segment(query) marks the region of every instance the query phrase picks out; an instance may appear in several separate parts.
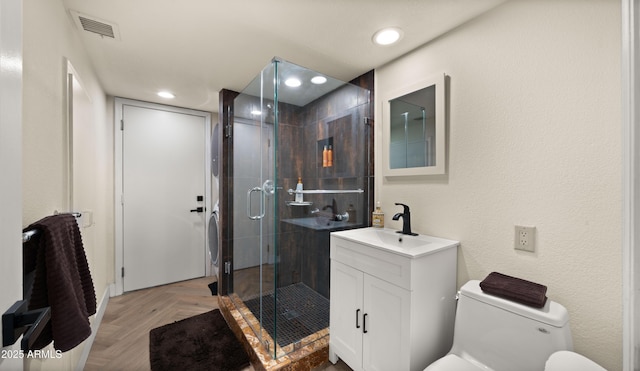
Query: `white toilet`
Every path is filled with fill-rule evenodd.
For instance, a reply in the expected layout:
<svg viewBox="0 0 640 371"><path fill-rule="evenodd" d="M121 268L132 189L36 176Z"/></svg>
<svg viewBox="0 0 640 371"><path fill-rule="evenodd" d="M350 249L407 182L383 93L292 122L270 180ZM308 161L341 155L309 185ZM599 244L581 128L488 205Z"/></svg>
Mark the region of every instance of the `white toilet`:
<svg viewBox="0 0 640 371"><path fill-rule="evenodd" d="M571 351L573 347L567 310L558 303L548 300L543 308L535 308L523 305L495 296L484 293L479 285L480 281L473 280L466 283L460 290L456 313L453 344L449 353L425 368L429 371L477 371L481 370L510 371L541 371L552 354L558 351L567 350Z"/></svg>
<svg viewBox="0 0 640 371"><path fill-rule="evenodd" d="M544 371L605 371L607 370L591 360L579 354L569 351L559 351L552 354L546 362Z"/></svg>

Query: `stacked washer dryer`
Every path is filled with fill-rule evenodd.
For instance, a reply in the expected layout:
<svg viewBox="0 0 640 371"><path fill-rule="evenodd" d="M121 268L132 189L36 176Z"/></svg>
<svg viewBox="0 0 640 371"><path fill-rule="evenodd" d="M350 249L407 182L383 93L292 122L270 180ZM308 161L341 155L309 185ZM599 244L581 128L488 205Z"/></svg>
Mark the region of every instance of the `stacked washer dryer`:
<svg viewBox="0 0 640 371"><path fill-rule="evenodd" d="M216 281L210 285L213 295L217 294L218 260L219 251L218 240L219 218L219 200L216 200L215 205L209 218L208 227L208 246L210 259L210 263L207 270L207 275L216 277ZM212 182L215 186L215 192L217 192L219 188L219 152L219 124L215 124L211 140L211 160Z"/></svg>

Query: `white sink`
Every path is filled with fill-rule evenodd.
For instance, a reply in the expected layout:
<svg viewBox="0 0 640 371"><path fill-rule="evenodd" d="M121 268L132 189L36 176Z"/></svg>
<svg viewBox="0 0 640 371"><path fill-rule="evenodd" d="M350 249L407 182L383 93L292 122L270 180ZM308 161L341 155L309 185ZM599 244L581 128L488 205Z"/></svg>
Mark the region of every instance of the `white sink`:
<svg viewBox="0 0 640 371"><path fill-rule="evenodd" d="M422 236L404 235L396 231L392 231L383 229L378 229L380 230L375 230L375 235L379 238L381 243L398 247L408 248L412 248L427 245L432 243L433 241L426 236Z"/></svg>
<svg viewBox="0 0 640 371"><path fill-rule="evenodd" d="M401 234L394 230L385 228L383 229L370 227L337 232L332 232L332 235L380 249L389 250L406 256L415 257L436 252L443 249L457 246L459 242L426 235L420 235L414 236Z"/></svg>

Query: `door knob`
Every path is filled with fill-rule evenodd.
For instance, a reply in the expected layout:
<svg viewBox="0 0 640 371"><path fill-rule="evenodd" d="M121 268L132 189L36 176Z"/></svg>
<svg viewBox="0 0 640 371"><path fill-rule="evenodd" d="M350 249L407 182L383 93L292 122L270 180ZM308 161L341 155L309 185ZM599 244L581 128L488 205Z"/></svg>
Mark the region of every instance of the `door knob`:
<svg viewBox="0 0 640 371"><path fill-rule="evenodd" d="M204 208L202 207L198 207L195 209L191 209L190 212L197 212L199 213L204 211Z"/></svg>

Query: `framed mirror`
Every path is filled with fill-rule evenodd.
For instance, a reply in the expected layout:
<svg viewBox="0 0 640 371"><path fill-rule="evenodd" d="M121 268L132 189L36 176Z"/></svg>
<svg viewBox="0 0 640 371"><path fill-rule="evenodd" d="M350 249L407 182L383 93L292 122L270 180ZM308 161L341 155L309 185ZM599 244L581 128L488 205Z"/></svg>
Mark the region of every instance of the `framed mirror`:
<svg viewBox="0 0 640 371"><path fill-rule="evenodd" d="M446 128L445 91L445 73L413 83L383 96L382 107L383 144L382 153L383 174L385 177L435 175L445 173L446 152L445 133Z"/></svg>

